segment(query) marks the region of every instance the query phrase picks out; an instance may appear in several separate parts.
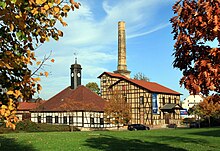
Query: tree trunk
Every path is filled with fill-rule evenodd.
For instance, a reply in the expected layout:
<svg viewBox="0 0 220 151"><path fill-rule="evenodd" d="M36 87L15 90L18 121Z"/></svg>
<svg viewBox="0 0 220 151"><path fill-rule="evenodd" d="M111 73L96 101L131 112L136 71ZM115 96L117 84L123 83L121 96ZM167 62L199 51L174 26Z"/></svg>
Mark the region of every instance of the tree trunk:
<svg viewBox="0 0 220 151"><path fill-rule="evenodd" d="M208 118L209 127L211 127L210 116Z"/></svg>
<svg viewBox="0 0 220 151"><path fill-rule="evenodd" d="M119 130L119 126L120 128L119 123L117 126L117 130Z"/></svg>

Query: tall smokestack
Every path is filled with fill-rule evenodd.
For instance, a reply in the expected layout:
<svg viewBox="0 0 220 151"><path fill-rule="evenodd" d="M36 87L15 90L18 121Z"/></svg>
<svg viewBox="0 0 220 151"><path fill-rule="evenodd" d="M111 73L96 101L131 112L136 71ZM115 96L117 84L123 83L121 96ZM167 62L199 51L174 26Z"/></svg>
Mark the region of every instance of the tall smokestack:
<svg viewBox="0 0 220 151"><path fill-rule="evenodd" d="M129 78L130 78L130 71L127 70L126 57L126 41L125 26L125 22L123 21L119 21L118 24L118 62L117 71L114 71L114 73L119 73Z"/></svg>

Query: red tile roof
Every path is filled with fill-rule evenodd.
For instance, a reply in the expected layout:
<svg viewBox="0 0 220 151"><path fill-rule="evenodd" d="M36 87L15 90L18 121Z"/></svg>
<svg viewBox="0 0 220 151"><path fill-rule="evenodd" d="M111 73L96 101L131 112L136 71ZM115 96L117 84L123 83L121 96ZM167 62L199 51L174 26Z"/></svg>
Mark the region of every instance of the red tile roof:
<svg viewBox="0 0 220 151"><path fill-rule="evenodd" d="M49 111L47 112L54 111L99 111L104 111L105 100L103 99L95 93L93 92L89 89L84 86L80 85L82 86L78 86L76 89L72 89L69 87L66 88L51 98L43 104L36 109L32 111Z"/></svg>
<svg viewBox="0 0 220 151"><path fill-rule="evenodd" d="M36 102L19 102L17 110L20 111L28 111L32 110L36 108L40 105L44 103L46 101L42 101L38 102L34 103Z"/></svg>
<svg viewBox="0 0 220 151"><path fill-rule="evenodd" d="M148 90L152 92L166 93L171 94L180 95L182 94L171 89L161 85L155 82L149 82L142 80L130 79L130 81L142 87L147 89Z"/></svg>
<svg viewBox="0 0 220 151"><path fill-rule="evenodd" d="M169 94L180 95L182 94L171 89L161 85L155 82L149 82L142 80L130 79L126 77L119 74L107 72L102 73L99 77L99 78L104 74L108 74L109 76L119 78L119 79L128 81L139 86L148 90L152 92L159 93L164 93Z"/></svg>
<svg viewBox="0 0 220 151"><path fill-rule="evenodd" d="M107 74L112 77L121 78L126 78L126 77L118 73L104 72L99 76L97 77L99 78L105 74Z"/></svg>

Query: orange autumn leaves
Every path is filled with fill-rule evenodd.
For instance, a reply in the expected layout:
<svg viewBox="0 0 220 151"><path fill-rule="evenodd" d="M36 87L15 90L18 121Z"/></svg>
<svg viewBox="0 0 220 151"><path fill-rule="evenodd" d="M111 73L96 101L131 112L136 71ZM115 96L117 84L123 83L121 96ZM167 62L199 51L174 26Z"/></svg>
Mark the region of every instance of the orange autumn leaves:
<svg viewBox="0 0 220 151"><path fill-rule="evenodd" d="M34 53L35 49L40 46L38 45L50 40L50 38L57 40L63 36L63 32L55 27L56 22L60 22L64 27L68 24L62 19L67 16L68 12L75 8L79 8L80 4L72 0L67 4L60 4L64 1L56 0L30 0L26 1L14 0L9 1L0 1L0 16L1 20L0 33L0 47L1 45L0 54L0 82L2 87L7 89L7 92L0 96L0 119L9 124L6 125L14 128L13 124L14 125L17 120L15 116L14 116L16 108L16 101L17 103L19 98L26 102L34 93L39 92L42 88L40 84L40 76L44 76L48 77L49 75L48 71L41 72L39 70L47 59L42 61L37 60ZM29 68L34 65L38 66L37 67L36 71L33 71ZM54 59L51 59L51 62L54 62ZM14 117L14 120L11 118Z"/></svg>
<svg viewBox="0 0 220 151"><path fill-rule="evenodd" d="M183 73L183 77L181 78L180 83L182 85L192 93L196 94L200 92L205 95L208 96L210 91L214 91L220 94L220 50L219 46L220 38L220 1L205 0L178 0L174 6L173 5L173 10L176 16L175 16L170 20L172 24L174 39L176 42L174 46L174 50L175 50L173 54L175 58L173 65L175 68L179 68ZM217 41L218 46L213 45L214 41Z"/></svg>

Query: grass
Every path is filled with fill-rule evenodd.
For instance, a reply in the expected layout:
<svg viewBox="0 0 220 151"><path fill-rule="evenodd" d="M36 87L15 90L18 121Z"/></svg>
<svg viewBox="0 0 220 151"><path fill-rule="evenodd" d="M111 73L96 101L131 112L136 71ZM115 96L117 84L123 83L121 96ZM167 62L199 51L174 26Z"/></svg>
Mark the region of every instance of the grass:
<svg viewBox="0 0 220 151"><path fill-rule="evenodd" d="M80 132L58 132L24 133L20 133L0 134L0 150L9 151L7 150L25 151L23 150L32 151L45 151L49 150L54 151L72 151L76 150L87 151L95 151L99 150L108 151L141 151L145 150L150 151L212 151L220 151L220 128L203 128L199 129L165 129L161 130L139 131L102 131Z"/></svg>

